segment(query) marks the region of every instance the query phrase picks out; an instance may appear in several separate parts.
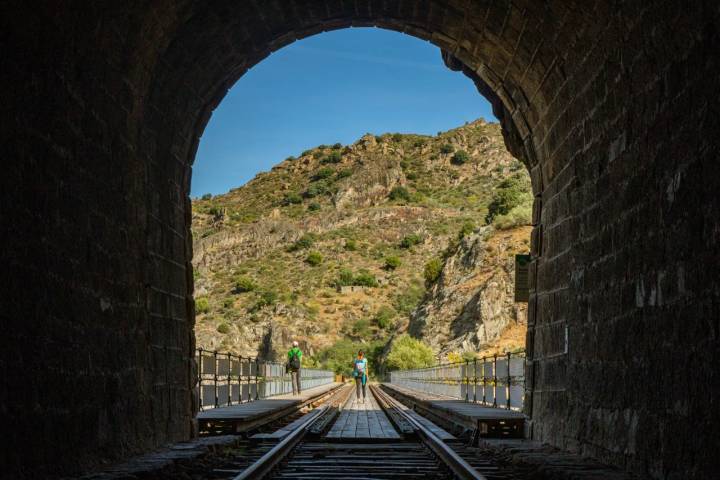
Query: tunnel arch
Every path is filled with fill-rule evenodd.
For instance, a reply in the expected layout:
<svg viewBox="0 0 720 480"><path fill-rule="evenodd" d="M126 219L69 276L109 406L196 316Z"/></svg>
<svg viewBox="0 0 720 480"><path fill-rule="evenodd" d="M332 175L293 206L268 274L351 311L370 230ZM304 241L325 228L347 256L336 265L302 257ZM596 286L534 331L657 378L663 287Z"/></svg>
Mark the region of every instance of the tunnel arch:
<svg viewBox="0 0 720 480"><path fill-rule="evenodd" d="M321 31L354 26L373 26L400 31L432 42L442 50L447 65L470 76L494 106L510 151L529 167L535 195L528 339L529 404L534 438L586 454L654 478L704 478L717 462L707 445L714 432L698 434L692 425L718 425L717 392L719 293L717 246L720 178L714 164L718 149L717 80L720 70L716 54L720 8L711 1L685 6L675 1L635 2L418 0L168 1L110 8L90 1L67 8L16 3L3 21L7 73L2 78L7 129L2 132L10 163L2 182L5 278L10 347L3 352L3 365L28 369L35 374L30 395L40 418L29 414L13 393L24 388L20 375L9 375L2 394L16 429L49 424L45 437L18 438L14 468L24 461L47 467L89 465L105 456L124 456L193 436L193 318L189 187L191 168L199 138L213 110L242 73L282 46ZM59 393L43 397L42 385L50 381L55 393L78 388L91 394L79 400ZM682 388L669 392L664 382L671 378ZM87 361L75 349L88 349Z"/></svg>

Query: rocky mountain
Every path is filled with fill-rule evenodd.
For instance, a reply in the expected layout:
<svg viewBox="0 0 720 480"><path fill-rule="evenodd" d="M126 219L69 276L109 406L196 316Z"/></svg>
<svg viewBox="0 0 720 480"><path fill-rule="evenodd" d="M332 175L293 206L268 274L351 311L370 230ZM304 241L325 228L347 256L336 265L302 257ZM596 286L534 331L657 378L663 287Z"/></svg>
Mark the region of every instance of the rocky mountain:
<svg viewBox="0 0 720 480"><path fill-rule="evenodd" d="M408 330L444 353L481 350L496 341L524 316L510 298L512 282L511 254L528 250L529 184L524 167L505 150L499 125L479 120L434 136L403 134L366 135L351 145L322 145L289 158L228 194L193 199L193 221L197 346L272 359L295 337L311 355L343 339L381 345L395 334Z"/></svg>

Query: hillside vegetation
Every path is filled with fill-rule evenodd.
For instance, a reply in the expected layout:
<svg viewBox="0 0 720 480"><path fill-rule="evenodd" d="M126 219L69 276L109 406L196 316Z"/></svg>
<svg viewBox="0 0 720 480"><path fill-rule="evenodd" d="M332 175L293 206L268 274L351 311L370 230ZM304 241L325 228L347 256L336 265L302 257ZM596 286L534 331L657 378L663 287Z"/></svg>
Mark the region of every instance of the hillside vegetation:
<svg viewBox="0 0 720 480"><path fill-rule="evenodd" d="M459 315L465 293L469 302L474 292L457 286L469 281L476 290L484 285L479 277L496 280L500 277L486 274L487 268L506 271L514 253L527 252L532 197L525 167L506 152L498 125L479 120L435 136L404 134L365 135L352 145L322 145L283 160L269 172L261 173L245 185L220 196L207 195L193 201L194 267L198 346L275 359L296 337L308 355L308 361L343 370L342 359L362 344L372 357L386 358L388 340L408 332L432 345L436 353L450 356L483 349L522 319L507 312L507 298L501 298L503 313L493 316L492 336L473 334L484 321L479 309L475 318L467 312L459 330L439 325ZM483 256L473 257L490 265L485 269L452 269L446 264L467 247L469 239L495 246ZM442 299L443 288L451 283L455 292L449 314ZM465 276L450 280L454 272ZM507 329L500 317L506 314Z"/></svg>

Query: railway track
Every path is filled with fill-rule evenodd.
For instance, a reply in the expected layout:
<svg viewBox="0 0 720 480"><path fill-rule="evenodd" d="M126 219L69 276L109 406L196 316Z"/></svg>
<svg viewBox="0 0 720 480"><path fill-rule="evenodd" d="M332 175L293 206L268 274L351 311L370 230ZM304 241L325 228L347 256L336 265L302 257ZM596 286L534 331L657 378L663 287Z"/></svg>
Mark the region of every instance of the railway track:
<svg viewBox="0 0 720 480"><path fill-rule="evenodd" d="M327 403L305 416L303 421L281 441L233 480L268 479L294 479L298 480L363 478L368 479L442 479L483 480L487 478L444 443L428 428L417 420L399 405L397 401L377 388L371 386L370 393L399 430L413 439L392 441L374 442L370 439L351 443L340 443L323 439L322 434L332 422L327 419L334 418L352 394L352 388L346 387Z"/></svg>

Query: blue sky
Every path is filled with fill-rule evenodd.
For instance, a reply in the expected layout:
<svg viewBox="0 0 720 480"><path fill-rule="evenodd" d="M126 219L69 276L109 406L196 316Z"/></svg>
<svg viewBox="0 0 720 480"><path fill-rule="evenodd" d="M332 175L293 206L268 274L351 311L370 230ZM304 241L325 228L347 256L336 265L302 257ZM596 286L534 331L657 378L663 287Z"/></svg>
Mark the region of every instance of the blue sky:
<svg viewBox="0 0 720 480"><path fill-rule="evenodd" d="M201 139L193 170L191 196L196 197L206 193L219 194L244 184L259 172L266 171L290 155L299 155L302 151L320 144L352 143L367 132L378 134L390 132L435 134L480 117L495 121L490 105L477 91L471 81L461 73L451 71L444 66L438 48L428 42L395 32L372 28L353 28L324 33L294 43L274 53L247 72L233 87L215 111Z"/></svg>

